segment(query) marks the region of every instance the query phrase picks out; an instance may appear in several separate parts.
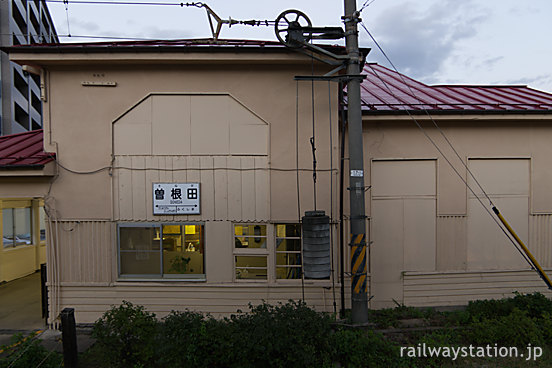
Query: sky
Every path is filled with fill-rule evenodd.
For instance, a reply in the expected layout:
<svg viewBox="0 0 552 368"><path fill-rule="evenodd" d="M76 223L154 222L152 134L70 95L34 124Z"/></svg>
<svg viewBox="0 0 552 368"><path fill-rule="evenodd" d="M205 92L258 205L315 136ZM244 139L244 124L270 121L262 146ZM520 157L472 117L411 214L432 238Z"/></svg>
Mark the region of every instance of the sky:
<svg viewBox="0 0 552 368"><path fill-rule="evenodd" d="M552 32L552 0L357 0L357 9L364 8L361 15L363 24L376 40L399 72L428 84L525 85L552 93L552 45L547 38ZM209 38L211 34L205 10L194 7L130 5L110 5L51 2L47 1L59 36L71 34L72 38L60 37L61 42L96 42L104 39L85 39L75 37L79 35L89 36L158 39ZM342 26L343 0L204 0L222 19L249 20L274 20L282 11L296 8L306 14L314 26ZM267 40L276 40L274 27L235 25L230 28L223 27L219 38ZM373 49L366 60L392 67L363 28L359 26L360 46ZM180 3L176 0L132 0L138 2Z"/></svg>

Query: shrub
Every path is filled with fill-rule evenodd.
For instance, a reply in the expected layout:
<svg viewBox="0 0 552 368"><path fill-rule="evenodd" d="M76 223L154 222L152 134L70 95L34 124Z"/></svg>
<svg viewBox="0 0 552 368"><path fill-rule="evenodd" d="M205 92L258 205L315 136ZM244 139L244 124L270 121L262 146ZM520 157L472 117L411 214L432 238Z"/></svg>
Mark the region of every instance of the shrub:
<svg viewBox="0 0 552 368"><path fill-rule="evenodd" d="M187 311L183 312L173 312L165 318L161 328L161 339L159 348L160 356L160 366L169 368L174 367L224 367L241 366L241 355L247 348L238 344L241 340L239 333L228 319L217 320L210 316L205 316L199 313Z"/></svg>
<svg viewBox="0 0 552 368"><path fill-rule="evenodd" d="M369 331L344 329L340 329L332 336L333 346L333 362L338 363L345 368L378 367L393 367L408 366L406 360L400 361L399 347L385 339L383 335Z"/></svg>
<svg viewBox="0 0 552 368"><path fill-rule="evenodd" d="M526 311L515 308L510 314L493 319L487 319L472 323L472 329L467 335L471 342L483 345L496 343L502 346L526 346L530 344L537 346L541 345L544 341L543 334L536 319L529 316Z"/></svg>
<svg viewBox="0 0 552 368"><path fill-rule="evenodd" d="M112 367L128 368L135 367L153 367L155 363L156 339L158 328L158 323L154 314L146 311L143 306L135 306L131 303L123 300L123 304L117 307L113 307L102 316L94 325L92 335L96 340L94 351L107 366Z"/></svg>
<svg viewBox="0 0 552 368"><path fill-rule="evenodd" d="M331 319L308 308L304 302L291 302L274 306L264 303L258 306L250 306L250 312L237 314L225 319L219 320L193 312L173 312L165 318L161 329L160 358L160 365L164 367L210 367L234 367L238 368L273 367L322 367L331 365L332 353L331 337L332 333Z"/></svg>
<svg viewBox="0 0 552 368"><path fill-rule="evenodd" d="M246 347L248 362L244 367L317 367L329 366L331 362L331 347L330 336L332 332L331 324L332 320L329 316L320 314L311 309L303 302L290 301L286 304L281 304L274 306L264 303L255 307L250 305L250 313L232 317L232 322L236 329L240 331L241 343Z"/></svg>
<svg viewBox="0 0 552 368"><path fill-rule="evenodd" d="M540 318L544 312L552 314L552 301L542 294L537 292L530 294L521 294L516 292L514 298L509 298L497 300L481 300L469 302L466 310L474 321L481 321L485 319L492 319L507 316L512 313L515 308L527 312L528 317L536 318Z"/></svg>

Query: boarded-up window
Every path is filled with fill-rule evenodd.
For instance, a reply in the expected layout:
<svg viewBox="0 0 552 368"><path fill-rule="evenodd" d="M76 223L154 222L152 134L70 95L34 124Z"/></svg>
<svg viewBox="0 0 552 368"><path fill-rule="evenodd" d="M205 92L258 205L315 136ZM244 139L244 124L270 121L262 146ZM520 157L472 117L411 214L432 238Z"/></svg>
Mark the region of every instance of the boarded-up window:
<svg viewBox="0 0 552 368"><path fill-rule="evenodd" d="M528 241L529 213L529 181L530 159L469 159L469 168L475 177L500 211L524 242ZM522 257L478 200L473 194L469 191L468 210L468 269L516 269L528 267ZM483 193L473 178L469 177L468 182L478 196L484 198ZM484 205L489 209L488 200L482 199Z"/></svg>
<svg viewBox="0 0 552 368"><path fill-rule="evenodd" d="M393 306L393 300L401 302L403 298L403 289L401 275L403 271L435 271L436 239L436 173L434 160L384 160L372 162L372 228L371 265L373 306L380 307Z"/></svg>

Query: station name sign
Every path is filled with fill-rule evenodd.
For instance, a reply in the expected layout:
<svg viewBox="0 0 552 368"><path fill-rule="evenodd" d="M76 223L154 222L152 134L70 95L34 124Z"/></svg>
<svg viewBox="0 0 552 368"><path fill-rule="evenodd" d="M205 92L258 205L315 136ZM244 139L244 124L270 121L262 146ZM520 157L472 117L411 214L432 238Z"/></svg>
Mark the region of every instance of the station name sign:
<svg viewBox="0 0 552 368"><path fill-rule="evenodd" d="M200 187L199 183L153 183L153 188L152 192L153 196L153 214L156 215L200 214Z"/></svg>

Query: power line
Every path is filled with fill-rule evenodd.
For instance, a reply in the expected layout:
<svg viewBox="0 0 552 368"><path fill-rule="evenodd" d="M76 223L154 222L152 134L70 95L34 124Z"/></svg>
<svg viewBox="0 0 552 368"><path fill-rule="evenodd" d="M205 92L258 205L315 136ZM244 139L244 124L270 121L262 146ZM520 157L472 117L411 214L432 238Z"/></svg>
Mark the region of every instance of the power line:
<svg viewBox="0 0 552 368"><path fill-rule="evenodd" d="M499 222L467 182L433 139L429 136L427 132L417 120L404 105L401 105L403 109L414 122L424 135L432 144L460 179L470 191L493 220L513 245L515 249L519 252L532 269L535 269L533 265L524 253L520 250L518 245L510 236L505 229L501 226ZM441 129L423 105L421 100L415 95L410 87L406 82L395 66L382 48L366 27L363 22L360 22L361 25L393 68L395 72L399 75L402 81L409 89L413 98L419 101L423 110L431 120L436 128L438 129L472 177L491 204L494 208L493 202L477 180L469 168L466 163L464 163L457 151ZM375 69L370 66L375 75L384 85L388 90L391 95L397 99L389 86L379 75Z"/></svg>
<svg viewBox="0 0 552 368"><path fill-rule="evenodd" d="M386 59L397 73L403 84L407 87L410 92L411 96L419 102L424 112L428 117L452 150L470 175L477 185L481 190L492 206L495 206L491 199L481 185L467 165L463 160L457 151L448 138L424 106L423 102L417 97L409 84L405 80L402 74L398 72L398 70L382 48L365 26L363 22L361 22L361 25L371 38L382 53Z"/></svg>
<svg viewBox="0 0 552 368"><path fill-rule="evenodd" d="M362 13L362 11L376 1L377 0L366 0L360 9L359 11L358 9L358 13Z"/></svg>
<svg viewBox="0 0 552 368"><path fill-rule="evenodd" d="M183 3L185 2L147 2L125 1L89 0L43 0L47 3L59 3L68 4L69 2L72 4L99 5L121 5L144 6L167 6L190 7L195 7L202 8L205 4L201 2Z"/></svg>

